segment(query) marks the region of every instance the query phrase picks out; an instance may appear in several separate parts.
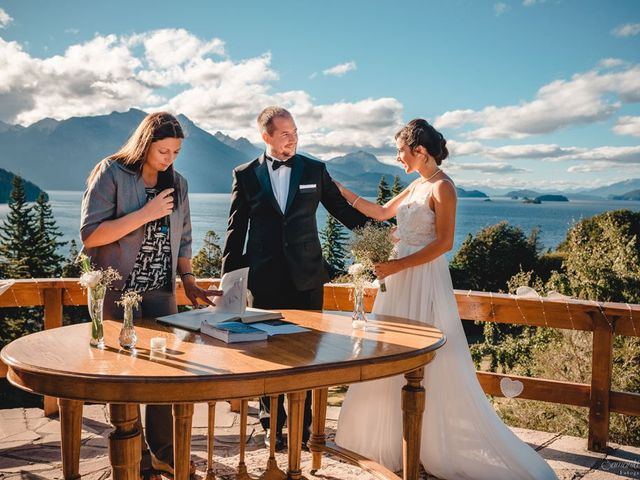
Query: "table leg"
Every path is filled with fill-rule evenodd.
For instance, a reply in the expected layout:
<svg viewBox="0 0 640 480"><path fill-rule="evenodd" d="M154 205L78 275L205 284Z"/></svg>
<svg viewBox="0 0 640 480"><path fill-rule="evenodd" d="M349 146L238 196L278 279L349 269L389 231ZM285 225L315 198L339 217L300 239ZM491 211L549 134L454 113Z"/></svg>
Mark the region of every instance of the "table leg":
<svg viewBox="0 0 640 480"><path fill-rule="evenodd" d="M139 480L139 474L141 455L141 433L137 426L138 415L137 411L138 409L136 404L109 404L111 422L116 429L109 436L109 454L112 471L112 476L114 480Z"/></svg>
<svg viewBox="0 0 640 480"><path fill-rule="evenodd" d="M173 404L172 408L173 412L174 436L174 480L188 480L190 477L190 449L191 439L192 419L194 410L194 406L191 402L187 404Z"/></svg>
<svg viewBox="0 0 640 480"><path fill-rule="evenodd" d="M326 440L325 435L326 412L327 408L328 388L313 390L313 394L312 409L313 413L312 420L312 431L309 443L309 449L312 453L312 472L320 469L322 465L322 455Z"/></svg>
<svg viewBox="0 0 640 480"><path fill-rule="evenodd" d="M287 393L288 403L288 460L289 462L287 474L289 480L298 480L303 479L301 467L301 449L302 433L304 417L304 406L306 395L306 391Z"/></svg>
<svg viewBox="0 0 640 480"><path fill-rule="evenodd" d="M214 451L215 429L215 416L216 402L214 401L208 403L208 421L207 444L207 473L206 480L215 480L215 476L213 462Z"/></svg>
<svg viewBox="0 0 640 480"><path fill-rule="evenodd" d="M80 478L79 472L80 450L82 421L83 401L64 399L60 398L58 401L60 413L61 435L61 450L63 470L63 475L65 480L74 480Z"/></svg>
<svg viewBox="0 0 640 480"><path fill-rule="evenodd" d="M270 453L266 470L259 478L259 480L285 480L287 477L285 473L278 467L275 457L275 451L277 431L278 407L279 395L274 395L270 397L270 423L269 428L270 432Z"/></svg>
<svg viewBox="0 0 640 480"><path fill-rule="evenodd" d="M407 384L403 387L402 392L403 428L403 476L404 480L419 480L420 458L420 447L422 427L422 420L425 403L425 390L421 383L424 378L424 368L420 368L405 374Z"/></svg>
<svg viewBox="0 0 640 480"><path fill-rule="evenodd" d="M239 448L239 462L236 477L237 480L251 480L252 478L248 473L245 461L245 452L247 439L246 435L248 415L248 400L242 398L240 406L240 426L239 439L240 443Z"/></svg>

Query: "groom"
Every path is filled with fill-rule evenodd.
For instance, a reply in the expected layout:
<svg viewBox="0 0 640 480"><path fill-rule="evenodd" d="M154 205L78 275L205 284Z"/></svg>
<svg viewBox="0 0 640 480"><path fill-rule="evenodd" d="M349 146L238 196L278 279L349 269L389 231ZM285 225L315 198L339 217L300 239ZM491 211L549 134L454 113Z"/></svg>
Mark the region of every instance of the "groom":
<svg viewBox="0 0 640 480"><path fill-rule="evenodd" d="M323 285L329 278L323 259L316 222L316 212L320 202L335 217L350 229L363 226L369 219L351 207L342 196L329 175L324 163L296 154L298 137L296 124L291 114L282 107L272 106L264 109L257 118L258 126L267 151L256 159L234 169L229 220L223 252L222 271L227 272L246 266L250 267L248 288L253 294L253 307L268 309L298 309L321 310L323 305ZM278 405L276 449L285 448L282 432L286 417L281 394ZM303 446L310 437L311 413L311 393L307 392L304 414ZM269 397L262 397L260 404L260 421L266 432L269 426ZM247 229L248 240L244 251Z"/></svg>

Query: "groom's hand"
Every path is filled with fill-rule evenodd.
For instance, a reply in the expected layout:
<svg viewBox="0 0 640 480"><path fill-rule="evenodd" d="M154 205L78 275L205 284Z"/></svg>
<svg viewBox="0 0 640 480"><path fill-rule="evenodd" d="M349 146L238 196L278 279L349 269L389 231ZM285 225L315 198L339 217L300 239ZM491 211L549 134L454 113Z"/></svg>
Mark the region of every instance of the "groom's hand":
<svg viewBox="0 0 640 480"><path fill-rule="evenodd" d="M198 307L198 299L209 305L214 306L216 305L211 301L209 297L214 296L222 296L223 292L221 290L211 289L206 290L199 287L196 283L196 278L190 275L183 278L183 285L186 296L190 300L193 307Z"/></svg>

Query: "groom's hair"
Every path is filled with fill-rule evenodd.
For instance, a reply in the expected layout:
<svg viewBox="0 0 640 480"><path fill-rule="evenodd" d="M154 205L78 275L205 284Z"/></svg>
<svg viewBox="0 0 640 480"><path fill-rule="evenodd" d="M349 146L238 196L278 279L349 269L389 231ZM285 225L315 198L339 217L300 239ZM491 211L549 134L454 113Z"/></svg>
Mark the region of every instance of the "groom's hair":
<svg viewBox="0 0 640 480"><path fill-rule="evenodd" d="M269 106L262 110L262 112L258 115L257 120L258 127L261 134L265 132L272 136L274 130L273 123L274 119L278 117L284 117L293 119L293 117L289 111L282 107L276 106Z"/></svg>

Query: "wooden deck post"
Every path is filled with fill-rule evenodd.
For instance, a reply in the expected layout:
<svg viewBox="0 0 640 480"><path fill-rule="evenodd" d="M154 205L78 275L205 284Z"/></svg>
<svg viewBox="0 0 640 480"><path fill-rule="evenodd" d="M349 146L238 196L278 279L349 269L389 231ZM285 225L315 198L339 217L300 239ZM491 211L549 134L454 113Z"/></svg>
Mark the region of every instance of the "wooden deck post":
<svg viewBox="0 0 640 480"><path fill-rule="evenodd" d="M607 319L603 313L599 312L592 315L593 323L592 375L589 414L588 451L603 452L607 450L607 443L609 434L610 396L612 373L613 326L618 317Z"/></svg>
<svg viewBox="0 0 640 480"><path fill-rule="evenodd" d="M46 288L44 291L44 330L61 327L63 318L63 290L59 288ZM43 408L45 416L52 416L58 413L58 399L54 397L44 396L44 401Z"/></svg>

